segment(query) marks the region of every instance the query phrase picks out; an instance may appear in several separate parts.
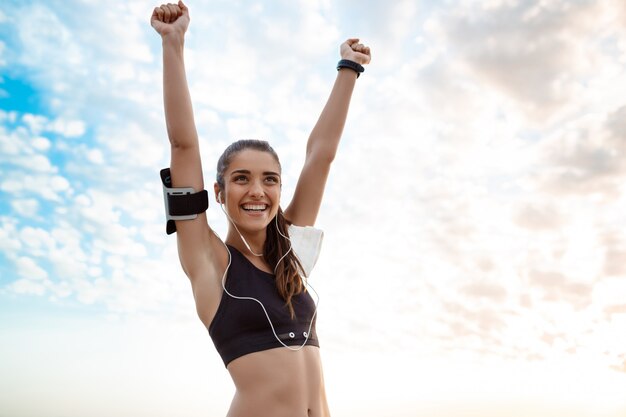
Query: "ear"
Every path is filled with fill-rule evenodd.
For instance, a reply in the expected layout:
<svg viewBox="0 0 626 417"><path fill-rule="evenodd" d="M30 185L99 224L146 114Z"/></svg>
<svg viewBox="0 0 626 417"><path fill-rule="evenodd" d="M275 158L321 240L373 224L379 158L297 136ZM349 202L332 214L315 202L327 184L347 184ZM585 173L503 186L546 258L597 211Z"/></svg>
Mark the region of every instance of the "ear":
<svg viewBox="0 0 626 417"><path fill-rule="evenodd" d="M221 191L218 183L216 181L214 184L214 191L216 200L218 203L218 204L222 202L221 199Z"/></svg>

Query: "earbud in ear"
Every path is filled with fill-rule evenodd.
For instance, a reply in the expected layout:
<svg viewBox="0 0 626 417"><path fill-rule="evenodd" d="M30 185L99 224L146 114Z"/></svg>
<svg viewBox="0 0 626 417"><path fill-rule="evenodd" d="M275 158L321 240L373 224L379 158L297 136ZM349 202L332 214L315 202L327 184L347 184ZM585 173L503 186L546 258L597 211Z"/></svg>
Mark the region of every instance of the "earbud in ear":
<svg viewBox="0 0 626 417"><path fill-rule="evenodd" d="M218 201L219 203L223 203L222 196L222 191L219 191L218 196L217 195Z"/></svg>

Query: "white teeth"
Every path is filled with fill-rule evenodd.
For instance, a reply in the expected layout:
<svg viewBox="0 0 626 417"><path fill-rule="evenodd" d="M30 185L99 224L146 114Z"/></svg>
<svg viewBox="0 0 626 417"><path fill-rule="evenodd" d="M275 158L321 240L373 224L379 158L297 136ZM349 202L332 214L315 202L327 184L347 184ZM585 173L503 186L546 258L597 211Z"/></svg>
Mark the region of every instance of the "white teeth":
<svg viewBox="0 0 626 417"><path fill-rule="evenodd" d="M243 205L243 208L246 210L254 210L261 211L265 210L267 206L265 205L253 205L247 204L249 205Z"/></svg>

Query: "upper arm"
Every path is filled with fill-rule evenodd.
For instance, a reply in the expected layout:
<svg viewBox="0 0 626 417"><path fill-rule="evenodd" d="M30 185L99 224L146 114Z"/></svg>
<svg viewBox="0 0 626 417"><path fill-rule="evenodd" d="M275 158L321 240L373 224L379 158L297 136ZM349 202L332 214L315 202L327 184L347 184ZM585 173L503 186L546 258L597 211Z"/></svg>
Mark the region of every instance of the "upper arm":
<svg viewBox="0 0 626 417"><path fill-rule="evenodd" d="M285 211L285 217L291 223L300 226L313 226L316 220L320 207L332 160L333 159L320 152L310 151L307 155L303 168L298 180L292 201Z"/></svg>
<svg viewBox="0 0 626 417"><path fill-rule="evenodd" d="M181 264L187 276L191 278L208 266L218 266L227 256L225 250L218 237L213 234L209 227L207 219L206 212L202 212L195 219L176 221L178 251ZM170 168L172 183L172 187L192 187L196 193L204 189L204 185L199 148L195 146L185 148L172 146L171 151L171 161Z"/></svg>

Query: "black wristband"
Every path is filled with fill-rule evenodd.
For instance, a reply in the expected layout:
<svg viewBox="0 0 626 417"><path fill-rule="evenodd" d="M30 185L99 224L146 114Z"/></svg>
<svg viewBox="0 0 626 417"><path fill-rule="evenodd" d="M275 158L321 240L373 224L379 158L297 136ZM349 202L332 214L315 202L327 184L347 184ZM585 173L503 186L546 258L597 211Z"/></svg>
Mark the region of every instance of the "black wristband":
<svg viewBox="0 0 626 417"><path fill-rule="evenodd" d="M357 79L360 75L360 73L364 72L364 67L361 65L353 61L345 59L343 59L338 62L337 66L337 70L339 70L342 68L348 68L354 70L357 74Z"/></svg>

